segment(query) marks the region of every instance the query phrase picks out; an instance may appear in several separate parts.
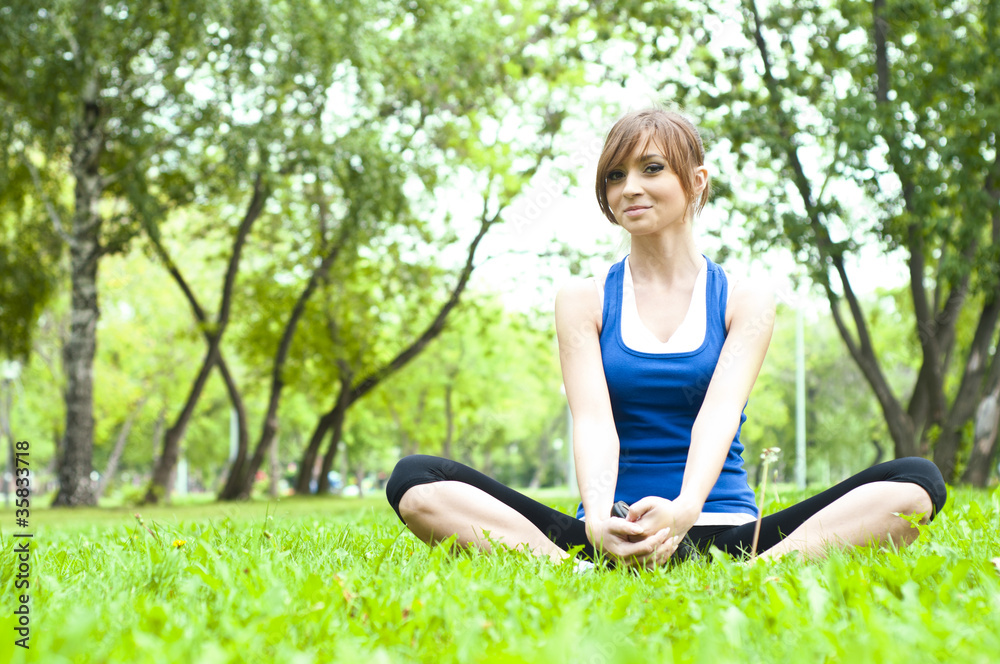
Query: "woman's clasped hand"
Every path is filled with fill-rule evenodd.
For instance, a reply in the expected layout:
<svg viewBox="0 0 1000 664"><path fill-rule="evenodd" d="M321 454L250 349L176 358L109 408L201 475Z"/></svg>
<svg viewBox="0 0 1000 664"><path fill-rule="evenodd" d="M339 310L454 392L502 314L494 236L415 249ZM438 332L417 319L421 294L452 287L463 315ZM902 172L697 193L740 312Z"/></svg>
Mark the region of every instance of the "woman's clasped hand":
<svg viewBox="0 0 1000 664"><path fill-rule="evenodd" d="M685 535L698 517L699 510L681 501L673 501L651 495L638 501L630 507L626 519L612 516L604 520L587 523L587 535L596 550L600 551L613 560L632 566L648 568L668 563L677 550Z"/></svg>

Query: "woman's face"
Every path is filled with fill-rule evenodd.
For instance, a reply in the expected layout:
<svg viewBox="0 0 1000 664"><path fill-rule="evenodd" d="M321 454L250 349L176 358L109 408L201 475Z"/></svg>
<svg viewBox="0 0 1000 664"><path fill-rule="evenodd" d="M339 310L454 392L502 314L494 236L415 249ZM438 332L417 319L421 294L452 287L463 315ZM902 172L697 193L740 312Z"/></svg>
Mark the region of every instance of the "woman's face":
<svg viewBox="0 0 1000 664"><path fill-rule="evenodd" d="M670 168L664 156L665 152L656 142L643 137L625 162L612 169L607 175L606 192L609 205L618 223L632 235L643 235L661 232L670 228L682 226L689 215L689 202L677 176ZM707 172L702 165L695 179L697 193L703 188Z"/></svg>

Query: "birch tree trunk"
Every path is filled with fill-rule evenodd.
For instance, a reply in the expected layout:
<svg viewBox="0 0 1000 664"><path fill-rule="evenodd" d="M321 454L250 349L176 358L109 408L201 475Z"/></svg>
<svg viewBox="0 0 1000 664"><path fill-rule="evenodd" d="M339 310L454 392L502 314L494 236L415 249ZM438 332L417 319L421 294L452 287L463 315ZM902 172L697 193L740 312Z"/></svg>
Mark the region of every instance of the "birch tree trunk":
<svg viewBox="0 0 1000 664"><path fill-rule="evenodd" d="M98 206L102 190L99 164L103 141L96 75L92 75L83 93L81 117L74 130L74 143L71 155L72 172L75 180L75 205L70 232L71 302L71 333L62 352L66 377L66 423L59 466L59 489L53 502L54 506L96 505L96 495L91 477L94 427L93 404L93 367L96 350L96 331L99 314L97 295L98 261L101 253L100 236L102 218Z"/></svg>

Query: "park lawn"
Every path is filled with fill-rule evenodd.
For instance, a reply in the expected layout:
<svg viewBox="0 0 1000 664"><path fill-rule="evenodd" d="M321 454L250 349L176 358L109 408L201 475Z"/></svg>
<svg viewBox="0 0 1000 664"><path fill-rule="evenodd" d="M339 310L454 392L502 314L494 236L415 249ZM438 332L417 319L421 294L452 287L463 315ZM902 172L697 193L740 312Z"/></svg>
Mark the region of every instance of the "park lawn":
<svg viewBox="0 0 1000 664"><path fill-rule="evenodd" d="M953 490L946 511L923 531L917 543L901 551L860 549L813 563L794 559L745 565L724 557L655 571L599 570L584 573L509 550L489 557L428 548L403 530L385 500L288 499L268 504L178 506L142 510L142 525L131 510L33 511L29 651L14 646L16 594L13 513L0 511L2 539L0 662L180 662L199 664L218 662L584 662L736 662L902 662L1000 662L1000 571L991 560L1000 556L1000 489L989 491ZM548 495L547 501L569 512L575 501ZM796 498L785 491L769 512Z"/></svg>

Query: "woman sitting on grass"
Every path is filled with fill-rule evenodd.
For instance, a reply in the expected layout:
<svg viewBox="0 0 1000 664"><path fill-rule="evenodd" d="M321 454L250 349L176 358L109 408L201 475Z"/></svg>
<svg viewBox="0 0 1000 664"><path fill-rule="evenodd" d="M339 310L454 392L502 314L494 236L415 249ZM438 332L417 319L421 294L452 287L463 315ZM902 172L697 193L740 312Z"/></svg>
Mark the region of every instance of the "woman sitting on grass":
<svg viewBox="0 0 1000 664"><path fill-rule="evenodd" d="M582 501L576 519L537 502L464 465L445 459L418 454L399 461L386 487L389 502L412 532L430 545L456 535L458 544L489 550L491 541L561 560L570 548L582 546L582 557L645 566L665 563L684 541L680 556L713 545L735 556L750 553L758 510L743 465L740 433L745 407L771 338L775 308L772 292L758 282L734 279L696 249L692 223L708 199L710 178L698 129L686 118L670 111L651 109L625 114L609 132L597 167L596 194L601 209L610 222L621 226L631 235L631 253L602 276L568 283L557 295L555 313L563 378L573 418L573 444ZM922 458L903 458L874 466L817 495L762 519L757 550L767 558L795 551L821 556L828 547L911 542L919 533L903 515L919 515L925 524L944 506L947 491L937 466ZM630 503L626 519L611 515L615 501Z"/></svg>

